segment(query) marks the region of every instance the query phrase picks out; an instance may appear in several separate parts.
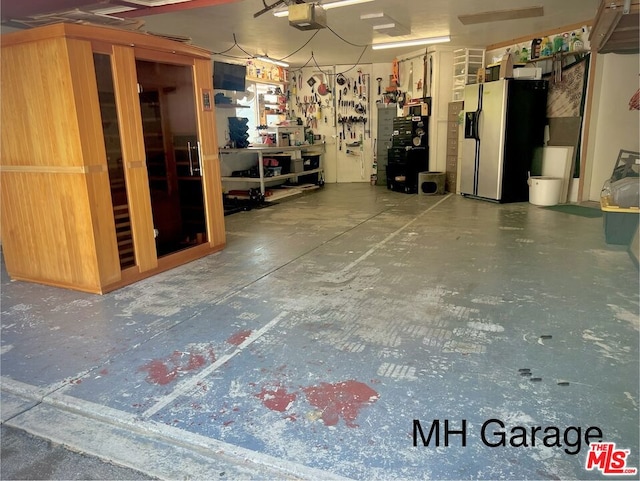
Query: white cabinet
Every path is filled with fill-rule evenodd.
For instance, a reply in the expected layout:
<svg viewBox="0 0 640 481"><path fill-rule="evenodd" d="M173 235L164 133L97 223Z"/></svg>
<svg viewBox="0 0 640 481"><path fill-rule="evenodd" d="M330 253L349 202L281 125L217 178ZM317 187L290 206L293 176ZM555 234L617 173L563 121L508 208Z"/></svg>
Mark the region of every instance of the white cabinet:
<svg viewBox="0 0 640 481"><path fill-rule="evenodd" d="M477 83L477 70L484 68L485 49L464 48L454 50L453 55L453 67L454 71L453 80L453 90L452 101L464 100L464 87L469 84Z"/></svg>

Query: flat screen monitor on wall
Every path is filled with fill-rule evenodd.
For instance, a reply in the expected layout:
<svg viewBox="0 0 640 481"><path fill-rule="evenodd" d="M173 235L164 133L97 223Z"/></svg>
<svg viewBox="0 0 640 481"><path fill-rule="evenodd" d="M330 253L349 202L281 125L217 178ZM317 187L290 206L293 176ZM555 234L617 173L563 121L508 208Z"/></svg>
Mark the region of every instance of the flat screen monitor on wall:
<svg viewBox="0 0 640 481"><path fill-rule="evenodd" d="M213 70L213 85L215 89L219 89L243 92L245 91L246 66L244 65L232 64L218 61L214 61Z"/></svg>

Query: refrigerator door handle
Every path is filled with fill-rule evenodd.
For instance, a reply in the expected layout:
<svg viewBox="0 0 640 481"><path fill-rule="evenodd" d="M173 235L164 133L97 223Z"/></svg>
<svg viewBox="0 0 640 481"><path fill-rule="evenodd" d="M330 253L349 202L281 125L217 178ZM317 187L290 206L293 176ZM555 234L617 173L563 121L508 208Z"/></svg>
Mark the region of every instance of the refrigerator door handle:
<svg viewBox="0 0 640 481"><path fill-rule="evenodd" d="M464 139L472 139L479 140L479 130L478 126L481 109L474 112L465 112L465 122Z"/></svg>

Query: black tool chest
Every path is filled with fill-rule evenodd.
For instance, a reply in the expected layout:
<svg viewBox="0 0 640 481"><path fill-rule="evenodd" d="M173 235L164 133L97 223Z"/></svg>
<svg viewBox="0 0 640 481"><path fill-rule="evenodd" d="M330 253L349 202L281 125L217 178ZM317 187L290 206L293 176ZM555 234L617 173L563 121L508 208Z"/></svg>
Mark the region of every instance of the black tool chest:
<svg viewBox="0 0 640 481"><path fill-rule="evenodd" d="M418 193L418 172L428 171L428 116L408 116L406 117L396 117L393 122L393 130L392 145L388 150L387 169L387 188L395 191L407 193Z"/></svg>

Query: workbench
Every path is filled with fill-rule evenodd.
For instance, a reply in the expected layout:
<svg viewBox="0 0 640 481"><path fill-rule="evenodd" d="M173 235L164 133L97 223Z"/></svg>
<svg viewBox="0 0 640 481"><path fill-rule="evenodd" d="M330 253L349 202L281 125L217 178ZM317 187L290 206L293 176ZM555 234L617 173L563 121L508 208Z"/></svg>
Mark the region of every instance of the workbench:
<svg viewBox="0 0 640 481"><path fill-rule="evenodd" d="M311 174L318 174L319 184L323 184L323 156L325 152L325 143L320 143L295 146L255 146L239 149L235 148L223 148L219 149L221 164L227 163L221 166L223 184L240 183L258 185L264 200L268 202L299 193L299 189L290 188L271 196L266 195L268 185L278 185L290 180L296 183L299 177ZM277 175L267 176L264 164L264 158L284 156L291 158L291 171ZM254 166L258 165L258 177L236 176L227 175L229 163L225 158L242 165L249 163ZM295 160L302 161L305 157L318 155L320 160L317 167L309 169L294 169ZM246 159L250 156L250 160Z"/></svg>

